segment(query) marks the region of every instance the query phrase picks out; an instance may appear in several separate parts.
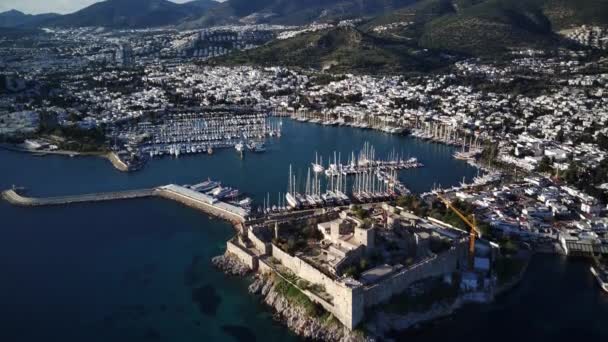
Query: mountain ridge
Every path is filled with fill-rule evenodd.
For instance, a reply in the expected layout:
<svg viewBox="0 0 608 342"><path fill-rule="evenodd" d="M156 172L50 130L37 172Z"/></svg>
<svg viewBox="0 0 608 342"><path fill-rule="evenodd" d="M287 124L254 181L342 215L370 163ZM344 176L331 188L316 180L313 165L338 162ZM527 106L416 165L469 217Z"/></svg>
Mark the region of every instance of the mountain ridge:
<svg viewBox="0 0 608 342"><path fill-rule="evenodd" d="M60 16L60 14L52 13L48 13L40 14L36 15L26 14L20 11L13 9L0 13L0 27L5 28L17 28L25 26L34 26L41 22Z"/></svg>
<svg viewBox="0 0 608 342"><path fill-rule="evenodd" d="M366 30L372 30L377 26L406 23L383 33L406 38L417 42L420 47L455 51L478 55L499 53L507 51L511 48L558 47L562 42L558 34L560 30L582 25L608 25L608 1L604 0L422 0L411 6L382 17L377 17L365 25Z"/></svg>
<svg viewBox="0 0 608 342"><path fill-rule="evenodd" d="M429 71L444 66L444 60L437 55L414 50L411 45L392 39L375 37L354 27L347 26L332 28L314 32L305 33L290 39L274 41L264 46L251 50L238 52L221 60L216 59L210 63L233 65L249 64L267 66L279 65L279 66L320 69L341 73L357 72L370 73L412 73Z"/></svg>
<svg viewBox="0 0 608 342"><path fill-rule="evenodd" d="M196 20L184 24L183 27L189 28L215 25L221 23L261 23L295 25L308 24L312 22L336 19L346 19L380 14L415 3L419 0L309 0L305 1L297 0L260 0L256 1L246 0L227 0Z"/></svg>
<svg viewBox="0 0 608 342"><path fill-rule="evenodd" d="M186 20L191 20L201 16L207 11L219 3L213 0L197 0L181 4L176 3L166 0L105 0L91 5L75 12L47 20L39 24L47 26L70 27L78 27L97 26L113 28L142 28L172 26Z"/></svg>

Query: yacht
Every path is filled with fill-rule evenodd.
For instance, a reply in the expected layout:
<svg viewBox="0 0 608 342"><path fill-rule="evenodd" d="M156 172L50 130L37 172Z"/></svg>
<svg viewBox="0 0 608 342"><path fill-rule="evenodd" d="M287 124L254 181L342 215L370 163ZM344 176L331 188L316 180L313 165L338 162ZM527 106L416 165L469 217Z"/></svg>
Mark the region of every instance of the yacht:
<svg viewBox="0 0 608 342"><path fill-rule="evenodd" d="M229 187L220 187L222 186L218 187L212 191L208 193L210 195L220 200L224 198L229 197L229 195L231 195L234 189L233 189Z"/></svg>
<svg viewBox="0 0 608 342"><path fill-rule="evenodd" d="M209 179L209 180L202 182L202 183L191 186L191 189L202 193L210 191L220 186L222 182L213 181Z"/></svg>
<svg viewBox="0 0 608 342"><path fill-rule="evenodd" d="M247 147L250 151L258 153L264 152L266 151L266 147L265 146L262 142L251 142L247 144Z"/></svg>
<svg viewBox="0 0 608 342"><path fill-rule="evenodd" d="M590 272L594 275L603 291L607 292L608 294L608 270L598 265L590 267Z"/></svg>
<svg viewBox="0 0 608 342"><path fill-rule="evenodd" d="M296 197L292 194L291 193L287 193L285 196L285 198L290 207L295 208L296 208L300 207L300 203Z"/></svg>
<svg viewBox="0 0 608 342"><path fill-rule="evenodd" d="M316 152L315 154L315 161L316 162L312 163L312 168L314 173L322 173L326 170L325 169L322 165L322 156L320 162L319 160L318 155Z"/></svg>

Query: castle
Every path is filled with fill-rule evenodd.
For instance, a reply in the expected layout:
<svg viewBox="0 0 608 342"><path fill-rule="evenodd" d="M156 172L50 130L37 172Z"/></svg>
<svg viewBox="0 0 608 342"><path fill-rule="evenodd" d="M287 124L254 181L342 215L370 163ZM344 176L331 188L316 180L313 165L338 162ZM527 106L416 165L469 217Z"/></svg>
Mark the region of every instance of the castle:
<svg viewBox="0 0 608 342"><path fill-rule="evenodd" d="M450 275L466 264L467 252L467 234L463 231L431 222L386 204L342 209L312 211L304 216L282 220L273 220L244 226L241 233L227 243L227 250L256 272L275 274L296 287L310 299L332 314L347 328L354 329L363 320L366 309L376 306L405 291L411 284L428 278Z"/></svg>

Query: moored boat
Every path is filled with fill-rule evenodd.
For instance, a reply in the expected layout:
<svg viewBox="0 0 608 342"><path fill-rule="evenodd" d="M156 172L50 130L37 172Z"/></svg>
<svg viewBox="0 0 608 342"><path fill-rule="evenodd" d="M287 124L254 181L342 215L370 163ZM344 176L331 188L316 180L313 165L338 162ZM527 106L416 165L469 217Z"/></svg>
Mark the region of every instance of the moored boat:
<svg viewBox="0 0 608 342"><path fill-rule="evenodd" d="M590 269L591 273L594 275L602 289L603 290L608 293L608 271L605 269L599 266L591 266Z"/></svg>

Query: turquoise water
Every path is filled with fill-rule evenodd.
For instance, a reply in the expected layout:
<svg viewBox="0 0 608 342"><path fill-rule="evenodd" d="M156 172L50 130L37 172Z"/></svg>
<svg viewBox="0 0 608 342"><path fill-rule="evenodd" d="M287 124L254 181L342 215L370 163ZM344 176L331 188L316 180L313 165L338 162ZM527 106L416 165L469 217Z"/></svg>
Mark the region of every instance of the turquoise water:
<svg viewBox="0 0 608 342"><path fill-rule="evenodd" d="M224 252L226 240L234 234L228 224L172 202L159 199L129 201L42 208L17 208L0 201L0 301L0 341L210 341L297 340L285 327L273 321L271 313L253 297L247 295L248 280L224 276L210 265L210 258ZM108 161L98 158L39 157L0 150L0 188L7 188L14 184L26 187L30 195L47 196L150 187L170 183L191 184L210 177L247 192L260 202L269 191L273 200L286 189L288 168L292 163L296 173L304 175L316 150L326 158L336 150L341 152L344 160L353 149L358 150L366 140L375 145L379 155L395 150L406 156L416 156L427 166L423 169L404 171L400 176L407 186L416 192L427 191L435 183L448 186L475 175L477 170L451 158L453 148L381 133L347 128L326 127L284 121L284 137L270 141L266 154L247 154L242 161L233 150L222 150L211 156L204 155L154 160L138 173L126 174L114 170ZM581 321L594 319L596 314L606 315L606 304L591 282L579 283L579 275L585 277L584 265L561 263L553 258L541 262L534 273L541 274L547 266L553 274L568 274L567 283L557 278L550 283L559 295L573 286L577 293L585 290L584 307L576 312ZM557 300L544 295L542 279L538 276L531 285L523 288L528 296L538 297L533 306L539 307ZM530 310L526 302L518 303L518 292L502 305L513 316ZM485 330L490 331L505 324L505 315L488 315ZM446 338L447 332L424 329L415 334L430 334L427 339ZM451 333L467 336L466 324L451 325L446 321ZM542 341L544 328L528 323ZM481 308L471 308L464 316L480 314ZM552 327L564 322L550 315ZM590 328L599 333L601 327L591 324Z"/></svg>
<svg viewBox="0 0 608 342"><path fill-rule="evenodd" d="M252 297L246 295L247 285L246 280L227 277L213 269L209 263L210 258L223 252L225 241L232 235L232 228L221 221L213 221L195 211L161 200L139 200L123 202L56 208L23 209L9 207L2 202L0 209L4 221L0 246L0 269L2 273L0 316L3 322L0 336L3 341L155 341L229 340L236 327L236 336L271 336L285 340L293 339L287 330L273 322L269 313ZM205 288L203 311L198 308L192 297L193 289Z"/></svg>

